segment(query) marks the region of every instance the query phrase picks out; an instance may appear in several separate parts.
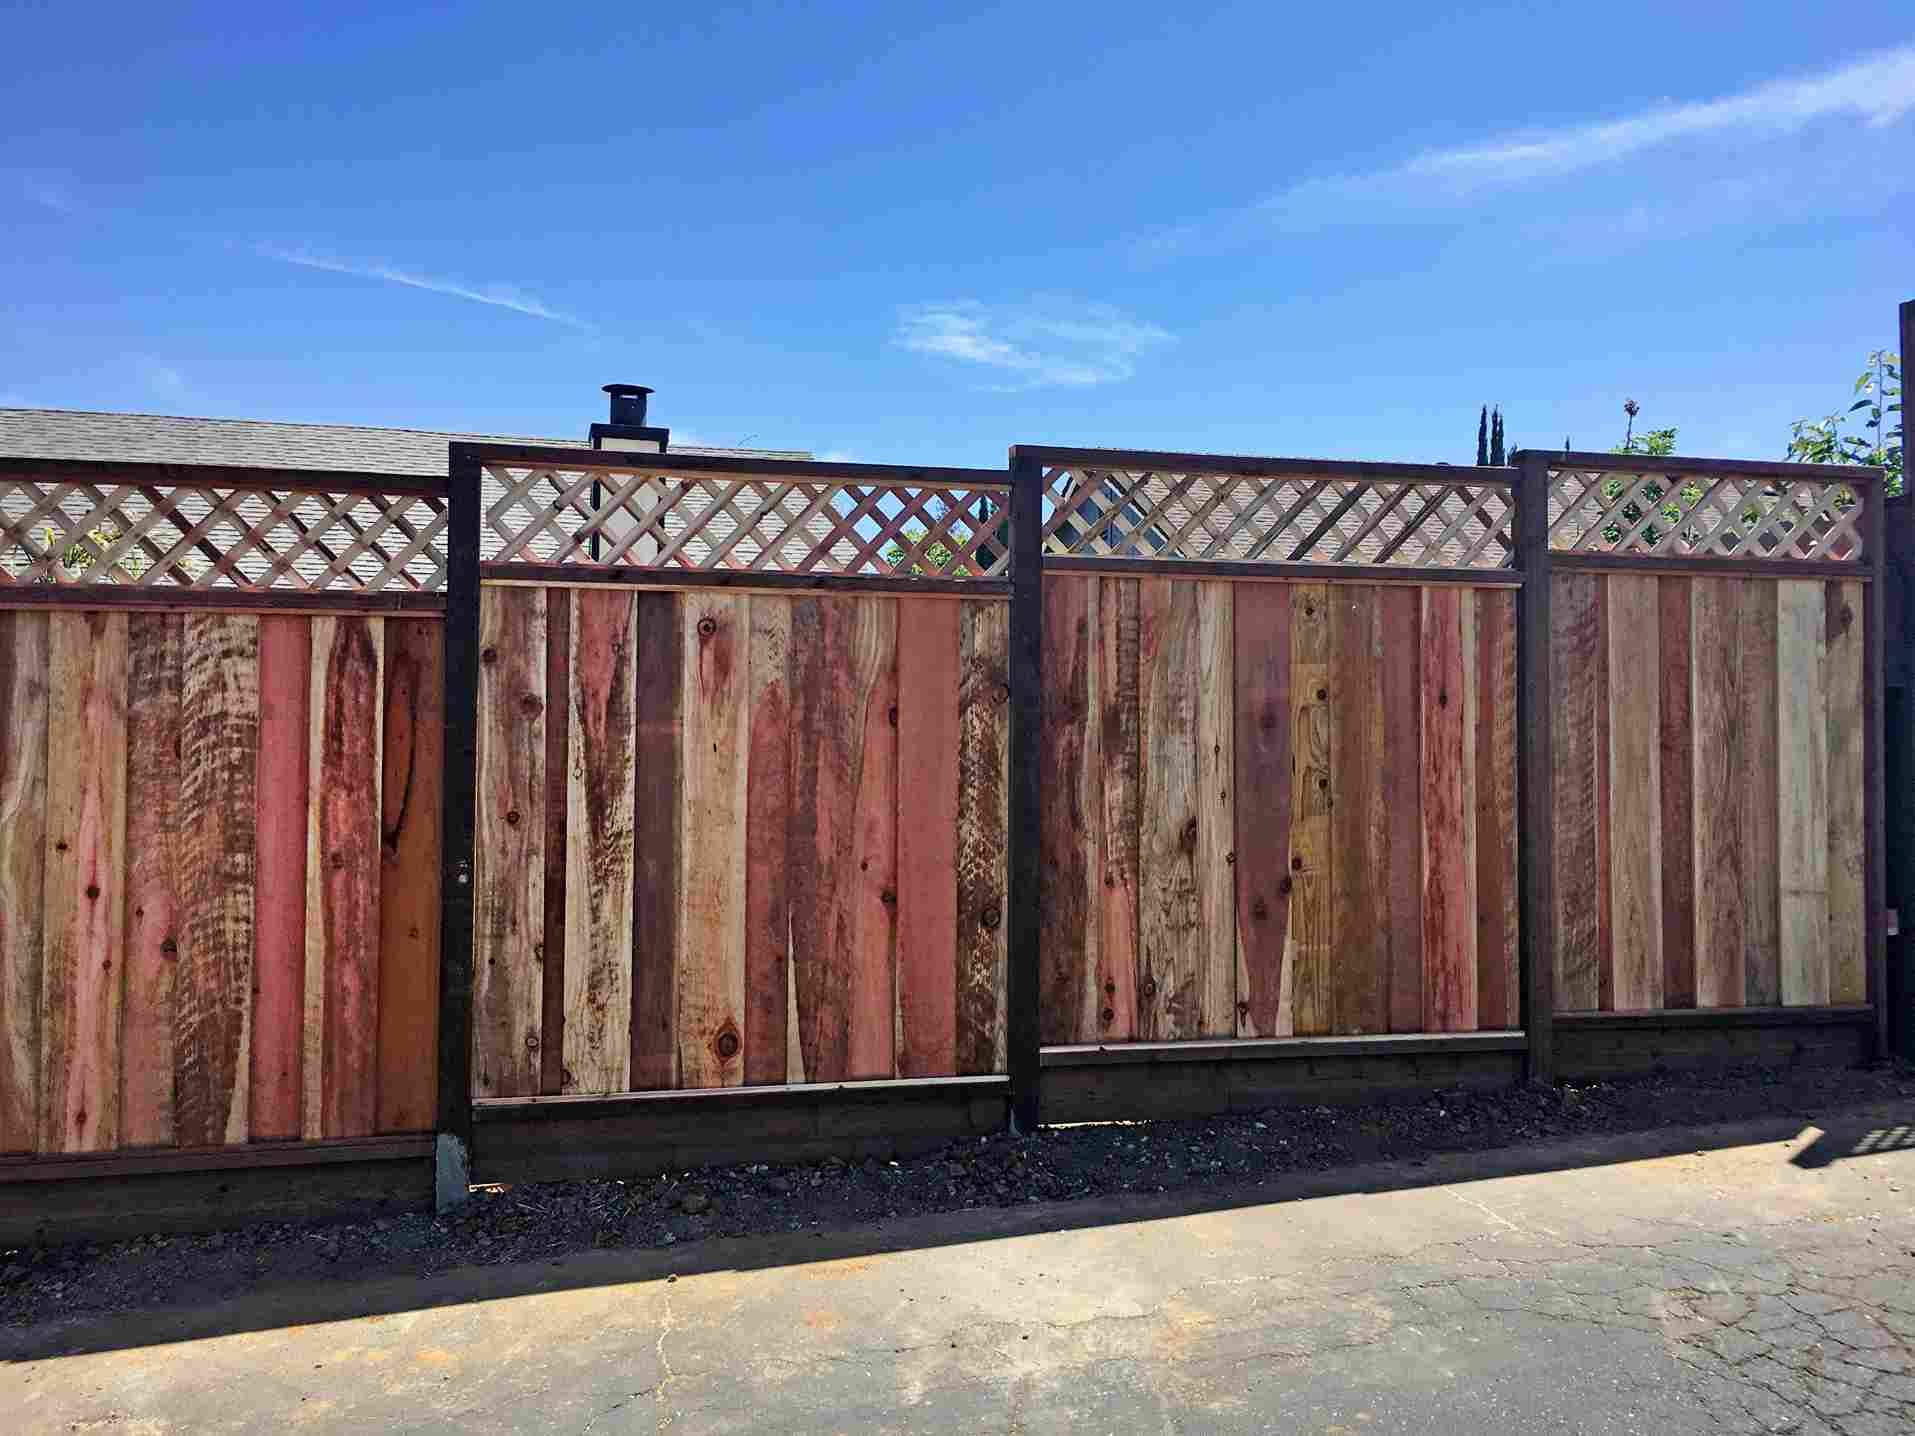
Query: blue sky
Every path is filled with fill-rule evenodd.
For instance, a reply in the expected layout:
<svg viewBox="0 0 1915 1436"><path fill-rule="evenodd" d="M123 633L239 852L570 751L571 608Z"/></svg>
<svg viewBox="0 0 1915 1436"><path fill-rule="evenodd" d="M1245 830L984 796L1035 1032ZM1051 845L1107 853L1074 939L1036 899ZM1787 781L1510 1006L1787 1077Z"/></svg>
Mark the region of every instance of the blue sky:
<svg viewBox="0 0 1915 1436"><path fill-rule="evenodd" d="M608 379L655 385L654 415L684 441L797 447L861 460L998 464L1012 441L1468 462L1479 402L1502 403L1513 442L1603 448L1620 436L1624 396L1643 403L1642 425L1680 425L1682 452L1779 457L1791 417L1839 408L1868 348L1894 344L1894 304L1915 295L1915 20L1904 3L1845 5L1838 20L1801 4L1486 7L1454 19L1425 6L1216 5L1201 16L1107 1L1093 6L471 6L9 5L0 286L0 403L584 436Z"/></svg>

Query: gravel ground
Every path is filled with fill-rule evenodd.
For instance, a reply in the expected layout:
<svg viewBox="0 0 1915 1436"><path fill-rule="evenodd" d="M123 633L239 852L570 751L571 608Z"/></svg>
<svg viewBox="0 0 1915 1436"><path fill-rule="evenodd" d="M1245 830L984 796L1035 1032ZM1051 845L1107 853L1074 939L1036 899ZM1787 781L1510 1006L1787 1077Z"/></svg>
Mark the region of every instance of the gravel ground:
<svg viewBox="0 0 1915 1436"><path fill-rule="evenodd" d="M1123 1123L1048 1129L1030 1138L995 1137L961 1142L924 1157L782 1166L755 1164L617 1181L580 1181L482 1189L466 1210L446 1218L419 1213L348 1225L263 1224L200 1236L165 1236L0 1251L0 1322L17 1325L84 1312L205 1303L266 1283L315 1278L361 1279L539 1259L603 1247L659 1247L706 1238L849 1225L895 1216L1142 1191L1245 1185L1268 1175L1661 1127L1793 1114L1809 1118L1847 1106L1915 1098L1915 1068L1900 1064L1870 1069L1745 1069L1494 1092L1445 1091L1417 1100L1359 1106L1294 1108L1200 1120Z"/></svg>

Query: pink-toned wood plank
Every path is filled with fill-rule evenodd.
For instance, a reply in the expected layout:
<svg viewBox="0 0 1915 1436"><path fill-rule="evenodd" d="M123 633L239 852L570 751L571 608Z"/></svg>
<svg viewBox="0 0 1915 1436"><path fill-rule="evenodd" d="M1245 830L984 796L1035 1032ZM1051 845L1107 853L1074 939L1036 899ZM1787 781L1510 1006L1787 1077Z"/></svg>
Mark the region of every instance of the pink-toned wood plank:
<svg viewBox="0 0 1915 1436"><path fill-rule="evenodd" d="M184 620L180 614L138 613L129 615L129 679L127 713L127 982L122 1020L121 1145L133 1148L174 1144L174 1002L181 943L181 885L183 873L180 833L182 652Z"/></svg>
<svg viewBox="0 0 1915 1436"><path fill-rule="evenodd" d="M1470 843L1473 809L1469 770L1470 645L1472 593L1452 588L1429 588L1423 592L1423 919L1425 966L1425 1018L1430 1031L1467 1031L1476 1029L1476 929L1474 899L1474 856Z"/></svg>
<svg viewBox="0 0 1915 1436"><path fill-rule="evenodd" d="M1389 1032L1422 1032L1424 1020L1422 882L1421 659L1421 591L1396 585L1383 587L1377 602L1382 655L1378 670L1384 735L1381 788L1387 802L1389 859L1384 940L1387 951Z"/></svg>
<svg viewBox="0 0 1915 1436"><path fill-rule="evenodd" d="M298 1138L302 1130L306 925L306 864L308 847L312 620L306 617L268 616L259 619L259 741L255 789L256 901L250 1112L252 1136L258 1141Z"/></svg>
<svg viewBox="0 0 1915 1436"><path fill-rule="evenodd" d="M1512 591L1475 591L1477 645L1475 747L1478 961L1478 1024L1485 1030L1520 1027L1520 995L1516 810L1516 603Z"/></svg>
<svg viewBox="0 0 1915 1436"><path fill-rule="evenodd" d="M859 598L858 672L870 675L861 685L863 701L847 712L849 722L862 718L861 765L855 823L856 918L850 1003L848 1074L854 1078L882 1078L896 1076L896 951L898 819L898 754L897 737L899 600Z"/></svg>
<svg viewBox="0 0 1915 1436"><path fill-rule="evenodd" d="M40 1127L41 1041L47 801L49 628L47 613L0 612L0 1153L24 1153L37 1147Z"/></svg>
<svg viewBox="0 0 1915 1436"><path fill-rule="evenodd" d="M678 1085L677 999L679 890L682 869L681 780L683 600L677 593L640 593L638 600L636 792L635 796L634 951L631 1078L636 1090L670 1089Z"/></svg>
<svg viewBox="0 0 1915 1436"><path fill-rule="evenodd" d="M898 1076L905 1077L955 1075L956 1069L957 816L958 812L960 605L944 598L899 601L897 665L898 880L897 885Z"/></svg>
<svg viewBox="0 0 1915 1436"><path fill-rule="evenodd" d="M757 594L750 599L750 678L747 767L744 1083L773 1084L787 1081L789 1056L790 982L789 828L791 811L792 733L791 663L792 599Z"/></svg>
<svg viewBox="0 0 1915 1436"><path fill-rule="evenodd" d="M1282 977L1292 886L1289 845L1292 811L1294 717L1291 710L1291 589L1285 584L1246 583L1234 587L1234 635L1236 687L1235 729L1237 801L1235 818L1239 1011L1238 1035L1269 1038L1277 1033L1284 1004Z"/></svg>

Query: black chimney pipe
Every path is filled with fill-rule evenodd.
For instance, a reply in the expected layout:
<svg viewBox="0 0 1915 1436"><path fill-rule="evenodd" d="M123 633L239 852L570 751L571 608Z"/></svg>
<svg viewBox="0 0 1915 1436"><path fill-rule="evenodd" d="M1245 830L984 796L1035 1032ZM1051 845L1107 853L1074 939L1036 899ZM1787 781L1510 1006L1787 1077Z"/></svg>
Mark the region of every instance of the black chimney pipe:
<svg viewBox="0 0 1915 1436"><path fill-rule="evenodd" d="M648 397L654 390L646 386L614 383L601 386L609 397L609 421L612 425L645 428Z"/></svg>

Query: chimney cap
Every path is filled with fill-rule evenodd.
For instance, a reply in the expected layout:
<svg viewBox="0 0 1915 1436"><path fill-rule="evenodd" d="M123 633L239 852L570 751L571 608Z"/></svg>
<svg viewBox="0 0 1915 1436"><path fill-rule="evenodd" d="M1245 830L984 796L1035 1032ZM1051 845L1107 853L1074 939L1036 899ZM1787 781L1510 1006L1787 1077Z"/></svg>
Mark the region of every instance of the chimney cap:
<svg viewBox="0 0 1915 1436"><path fill-rule="evenodd" d="M632 384L610 383L602 386L602 392L615 397L633 397L646 396L656 392L652 387Z"/></svg>

